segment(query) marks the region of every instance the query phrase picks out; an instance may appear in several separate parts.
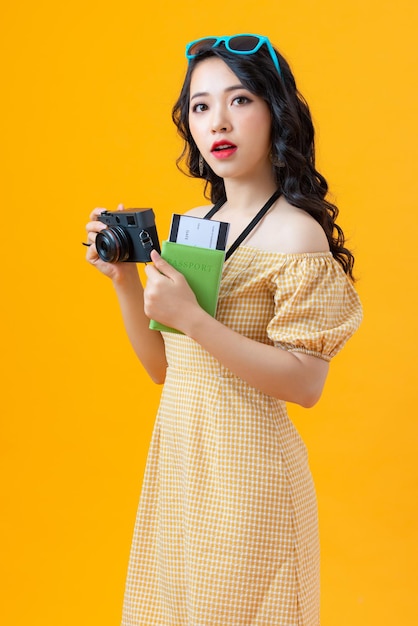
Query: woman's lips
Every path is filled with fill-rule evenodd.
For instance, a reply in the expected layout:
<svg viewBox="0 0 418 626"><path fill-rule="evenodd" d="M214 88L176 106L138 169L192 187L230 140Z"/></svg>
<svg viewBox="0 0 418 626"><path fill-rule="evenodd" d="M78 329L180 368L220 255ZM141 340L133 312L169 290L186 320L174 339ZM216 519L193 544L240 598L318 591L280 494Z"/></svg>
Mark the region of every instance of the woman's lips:
<svg viewBox="0 0 418 626"><path fill-rule="evenodd" d="M224 159L228 158L237 151L237 146L233 144L228 142L223 141L221 142L216 142L212 145L211 152L214 157L218 159Z"/></svg>

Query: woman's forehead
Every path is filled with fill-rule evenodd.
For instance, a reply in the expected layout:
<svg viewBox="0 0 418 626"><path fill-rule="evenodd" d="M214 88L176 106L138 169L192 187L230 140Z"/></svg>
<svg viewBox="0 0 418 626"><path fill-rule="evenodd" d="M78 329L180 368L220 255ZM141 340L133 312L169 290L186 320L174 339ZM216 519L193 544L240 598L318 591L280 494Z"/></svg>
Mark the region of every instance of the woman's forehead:
<svg viewBox="0 0 418 626"><path fill-rule="evenodd" d="M217 57L211 57L198 62L191 75L190 90L191 92L196 90L216 88L219 83L225 84L229 83L234 84L238 84L241 82L234 72L233 72L223 60Z"/></svg>

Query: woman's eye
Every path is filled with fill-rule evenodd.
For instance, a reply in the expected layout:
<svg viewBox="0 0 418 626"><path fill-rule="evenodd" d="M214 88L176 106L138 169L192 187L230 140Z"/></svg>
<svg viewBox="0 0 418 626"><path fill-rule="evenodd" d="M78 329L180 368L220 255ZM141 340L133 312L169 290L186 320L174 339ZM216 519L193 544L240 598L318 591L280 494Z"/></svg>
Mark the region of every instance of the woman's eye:
<svg viewBox="0 0 418 626"><path fill-rule="evenodd" d="M234 100L233 102L238 105L242 105L250 102L250 100L248 97L244 96L237 96Z"/></svg>
<svg viewBox="0 0 418 626"><path fill-rule="evenodd" d="M202 103L198 103L193 106L192 111L197 113L205 111L208 108L206 104Z"/></svg>

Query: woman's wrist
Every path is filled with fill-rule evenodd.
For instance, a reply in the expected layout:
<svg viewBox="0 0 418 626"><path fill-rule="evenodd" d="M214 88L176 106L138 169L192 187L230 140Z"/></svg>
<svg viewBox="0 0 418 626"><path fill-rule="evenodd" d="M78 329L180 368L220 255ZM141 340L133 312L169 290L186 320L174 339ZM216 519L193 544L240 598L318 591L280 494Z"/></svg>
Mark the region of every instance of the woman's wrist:
<svg viewBox="0 0 418 626"><path fill-rule="evenodd" d="M213 317L198 305L195 310L191 314L184 316L183 328L181 330L186 335L198 343L202 343L207 338L209 330L211 324L216 321Z"/></svg>
<svg viewBox="0 0 418 626"><path fill-rule="evenodd" d="M117 269L112 277L112 283L116 289L134 284L141 284L138 269L135 263L120 263Z"/></svg>

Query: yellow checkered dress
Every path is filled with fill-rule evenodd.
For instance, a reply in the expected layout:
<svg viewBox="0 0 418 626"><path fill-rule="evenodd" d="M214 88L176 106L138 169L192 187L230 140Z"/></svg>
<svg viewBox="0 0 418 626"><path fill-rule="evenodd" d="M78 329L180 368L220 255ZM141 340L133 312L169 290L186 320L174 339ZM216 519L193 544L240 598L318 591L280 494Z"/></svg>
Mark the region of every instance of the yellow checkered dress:
<svg viewBox="0 0 418 626"><path fill-rule="evenodd" d="M122 626L317 626L319 622L319 558L316 499L305 446L287 414L285 403L251 387L224 367L192 340L182 335L164 333L169 367L150 448L133 541L124 602ZM217 317L222 323L259 342L276 345L280 349L301 351L329 360L355 331L361 321L361 308L357 294L331 253L282 254L241 246L224 265Z"/></svg>

